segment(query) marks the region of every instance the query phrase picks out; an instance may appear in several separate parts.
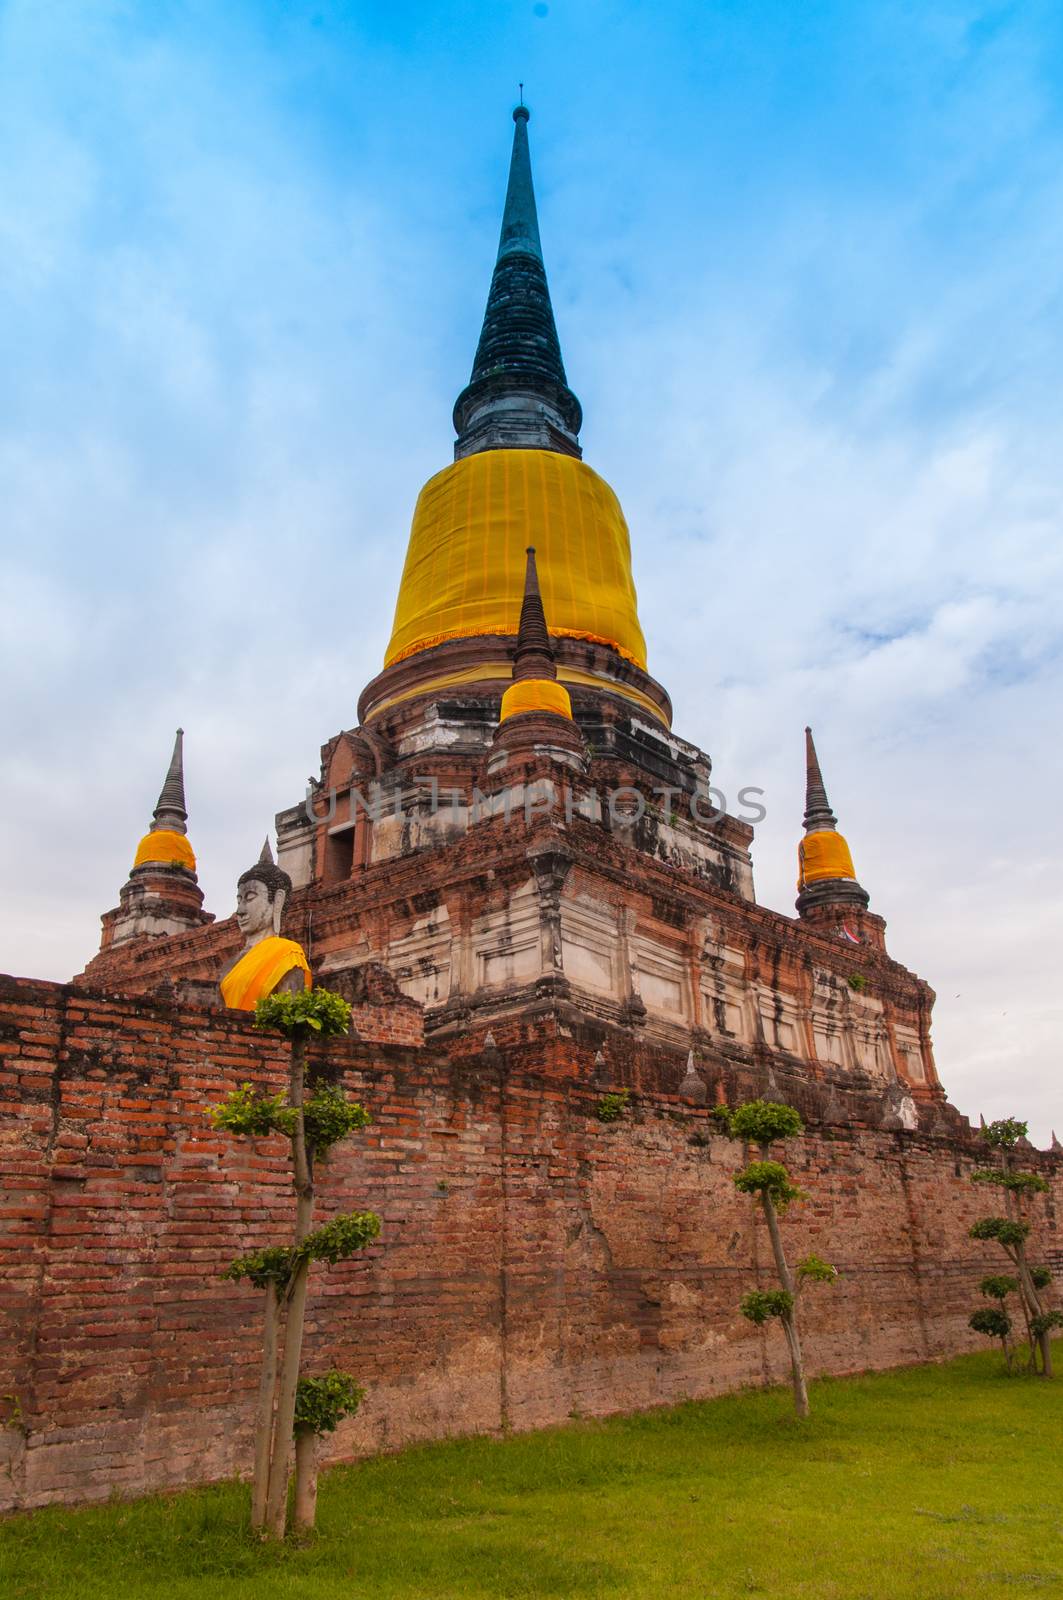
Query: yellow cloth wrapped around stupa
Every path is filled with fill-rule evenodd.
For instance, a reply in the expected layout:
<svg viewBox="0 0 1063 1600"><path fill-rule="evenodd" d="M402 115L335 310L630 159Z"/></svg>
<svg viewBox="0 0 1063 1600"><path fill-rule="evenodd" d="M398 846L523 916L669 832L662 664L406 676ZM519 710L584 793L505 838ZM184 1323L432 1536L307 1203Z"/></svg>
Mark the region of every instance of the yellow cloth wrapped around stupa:
<svg viewBox="0 0 1063 1600"><path fill-rule="evenodd" d="M559 683L546 679L525 679L515 681L504 693L501 701L500 722L515 714L531 711L548 711L572 719L571 701L568 691Z"/></svg>
<svg viewBox="0 0 1063 1600"><path fill-rule="evenodd" d="M194 873L196 869L196 858L187 837L170 829L154 829L144 836L138 845L133 866L137 868L149 864L178 865Z"/></svg>
<svg viewBox="0 0 1063 1600"><path fill-rule="evenodd" d="M551 634L607 643L644 670L647 650L637 614L628 529L615 493L593 470L575 458L543 449L502 449L476 453L458 461L428 481L417 502L386 662L388 666L449 639L517 633L528 544L536 547L542 595Z"/></svg>
<svg viewBox="0 0 1063 1600"><path fill-rule="evenodd" d="M846 879L855 881L856 876L849 847L844 837L835 830L824 829L808 834L801 839L798 848L799 864L798 891L802 890L812 883L825 880Z"/></svg>
<svg viewBox="0 0 1063 1600"><path fill-rule="evenodd" d="M258 1001L272 992L290 970L297 967L304 972L304 987L309 988L312 984L310 970L302 947L295 941L271 936L254 945L222 980L220 986L222 997L227 1007L235 1009L253 1010Z"/></svg>

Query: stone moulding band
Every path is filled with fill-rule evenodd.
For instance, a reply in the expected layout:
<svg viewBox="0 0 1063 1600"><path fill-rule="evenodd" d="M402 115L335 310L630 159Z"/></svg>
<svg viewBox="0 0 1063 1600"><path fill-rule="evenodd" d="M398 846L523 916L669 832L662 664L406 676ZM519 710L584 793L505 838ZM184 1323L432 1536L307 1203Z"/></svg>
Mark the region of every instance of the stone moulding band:
<svg viewBox="0 0 1063 1600"><path fill-rule="evenodd" d="M499 659L434 675L376 702L369 702L361 708L362 721L377 717L412 699L426 697L445 689L453 689L466 686L479 688L497 680L499 697L512 680L512 660ZM659 705L638 688L557 662L558 680L567 685L609 692L630 702L667 728L671 726Z"/></svg>

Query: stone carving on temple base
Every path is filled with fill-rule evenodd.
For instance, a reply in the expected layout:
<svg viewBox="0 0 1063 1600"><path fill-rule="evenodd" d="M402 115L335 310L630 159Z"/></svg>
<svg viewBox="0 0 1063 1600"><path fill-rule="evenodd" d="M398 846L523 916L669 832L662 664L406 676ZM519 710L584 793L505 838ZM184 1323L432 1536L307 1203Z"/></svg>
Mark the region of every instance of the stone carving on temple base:
<svg viewBox="0 0 1063 1600"><path fill-rule="evenodd" d="M236 920L245 941L243 948L227 969L219 984L224 1005L234 1009L253 1010L258 1001L275 992L298 993L312 984L309 966L302 945L279 936L284 907L292 888L292 880L285 871L276 865L267 838L258 862L238 878Z"/></svg>
<svg viewBox="0 0 1063 1600"><path fill-rule="evenodd" d="M887 1096L887 1110L882 1123L883 1127L890 1130L911 1132L918 1131L920 1125L917 1107L906 1086L898 1079L891 1087Z"/></svg>
<svg viewBox="0 0 1063 1600"><path fill-rule="evenodd" d="M679 1084L678 1089L679 1098L689 1105L704 1105L708 1101L708 1089L704 1080L699 1074L696 1067L694 1052L692 1048L688 1053L684 1075Z"/></svg>

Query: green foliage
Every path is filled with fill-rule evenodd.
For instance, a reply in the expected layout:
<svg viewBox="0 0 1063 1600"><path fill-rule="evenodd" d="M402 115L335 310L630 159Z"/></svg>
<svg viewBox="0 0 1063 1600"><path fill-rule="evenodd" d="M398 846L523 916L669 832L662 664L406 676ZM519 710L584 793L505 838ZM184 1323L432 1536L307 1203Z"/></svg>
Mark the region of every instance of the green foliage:
<svg viewBox="0 0 1063 1600"><path fill-rule="evenodd" d="M991 1275L982 1279L980 1285L980 1292L988 1298L994 1298L1002 1301L1011 1293L1017 1292L1019 1288L1019 1282L1017 1278L1007 1275Z"/></svg>
<svg viewBox="0 0 1063 1600"><path fill-rule="evenodd" d="M288 1286L295 1264L295 1253L292 1248L273 1246L253 1251L234 1260L220 1275L224 1278L235 1281L245 1278L256 1288L264 1289L271 1281L281 1290Z"/></svg>
<svg viewBox="0 0 1063 1600"><path fill-rule="evenodd" d="M236 1135L259 1136L277 1132L290 1138L294 1136L296 1125L296 1112L283 1095L261 1095L256 1093L250 1083L244 1083L210 1112L213 1125ZM315 1153L323 1153L340 1139L371 1122L371 1115L357 1102L349 1101L332 1085L318 1081L303 1106L305 1137Z"/></svg>
<svg viewBox="0 0 1063 1600"><path fill-rule="evenodd" d="M368 1125L373 1119L360 1103L346 1099L338 1088L324 1082L317 1082L303 1108L305 1136L314 1151L320 1154L351 1133Z"/></svg>
<svg viewBox="0 0 1063 1600"><path fill-rule="evenodd" d="M1048 1182L1038 1174L1023 1171L1009 1172L999 1168L976 1170L972 1175L972 1181L1001 1187L1008 1191L1025 1194L1046 1192L1050 1189Z"/></svg>
<svg viewBox="0 0 1063 1600"><path fill-rule="evenodd" d="M381 1226L380 1217L371 1212L354 1212L336 1216L309 1234L293 1253L298 1261L303 1259L321 1261L331 1265L345 1259L369 1244L379 1236Z"/></svg>
<svg viewBox="0 0 1063 1600"><path fill-rule="evenodd" d="M209 1114L214 1127L238 1135L263 1136L276 1131L290 1134L293 1115L283 1094L271 1095L257 1095L250 1082L245 1082L231 1092L221 1104L210 1109Z"/></svg>
<svg viewBox="0 0 1063 1600"><path fill-rule="evenodd" d="M750 1194L769 1194L779 1212L785 1210L791 1202L804 1197L802 1191L793 1184L787 1168L781 1163L773 1161L760 1161L751 1163L740 1172L734 1175L732 1181L740 1192Z"/></svg>
<svg viewBox="0 0 1063 1600"><path fill-rule="evenodd" d="M868 980L865 975L858 973L849 974L848 981L849 986L855 991L861 992L867 989L868 985Z"/></svg>
<svg viewBox="0 0 1063 1600"><path fill-rule="evenodd" d="M599 1121L607 1123L619 1120L630 1102L630 1090L625 1088L603 1095L596 1106L596 1115Z"/></svg>
<svg viewBox="0 0 1063 1600"><path fill-rule="evenodd" d="M246 1278L254 1287L263 1289L272 1281L282 1293L289 1284L297 1266L303 1261L322 1261L330 1266L349 1257L378 1237L381 1225L379 1217L370 1211L339 1215L309 1234L298 1247L269 1246L246 1254L233 1261L222 1273L221 1277L234 1281Z"/></svg>
<svg viewBox="0 0 1063 1600"><path fill-rule="evenodd" d="M350 1375L333 1370L319 1377L301 1377L297 1384L293 1432L308 1431L319 1434L333 1431L341 1420L357 1411L365 1392Z"/></svg>
<svg viewBox="0 0 1063 1600"><path fill-rule="evenodd" d="M833 1283L840 1275L838 1269L812 1252L797 1264L796 1271L799 1281L806 1281L826 1283Z"/></svg>
<svg viewBox="0 0 1063 1600"><path fill-rule="evenodd" d="M985 1307L974 1312L969 1319L969 1325L973 1330L994 1338L1004 1340L1011 1331L1012 1325L1011 1320L1003 1309Z"/></svg>
<svg viewBox="0 0 1063 1600"><path fill-rule="evenodd" d="M1014 1247L1024 1242L1030 1231L1030 1224L1001 1217L988 1217L979 1220L969 1229L969 1237L978 1240L994 1240L1007 1247Z"/></svg>
<svg viewBox="0 0 1063 1600"><path fill-rule="evenodd" d="M0 1419L0 1428L5 1428L28 1435L29 1431L26 1422L20 1396L15 1392L0 1395L0 1404L7 1412L7 1416Z"/></svg>
<svg viewBox="0 0 1063 1600"><path fill-rule="evenodd" d="M1052 1282L1053 1275L1050 1267L1038 1265L1029 1268L1031 1279L1036 1289L1043 1289L1049 1287Z"/></svg>
<svg viewBox="0 0 1063 1600"><path fill-rule="evenodd" d="M709 1108L708 1115L717 1122L725 1132L730 1133L730 1124L732 1113L731 1109L725 1104L715 1104Z"/></svg>
<svg viewBox="0 0 1063 1600"><path fill-rule="evenodd" d="M1057 1310L1052 1310L1034 1317L1030 1319L1030 1330L1035 1338L1039 1338L1053 1329L1063 1327L1063 1313Z"/></svg>
<svg viewBox="0 0 1063 1600"><path fill-rule="evenodd" d="M742 1298L739 1307L742 1314L757 1326L764 1324L770 1317L787 1317L793 1312L794 1298L787 1290L753 1290Z"/></svg>
<svg viewBox="0 0 1063 1600"><path fill-rule="evenodd" d="M1045 1193L1049 1191L1050 1185L1046 1179L1035 1173L1024 1171L1017 1171L1008 1173L1003 1187L1014 1192L1029 1194L1036 1193Z"/></svg>
<svg viewBox="0 0 1063 1600"><path fill-rule="evenodd" d="M254 1027L264 1030L277 1030L289 1038L300 1033L313 1032L325 1037L346 1035L350 1032L351 1008L342 997L322 988L303 989L298 994L274 993L260 1000L255 1007Z"/></svg>
<svg viewBox="0 0 1063 1600"><path fill-rule="evenodd" d="M730 1128L733 1136L763 1145L794 1136L803 1132L803 1123L797 1111L788 1105L758 1099L739 1105L730 1115Z"/></svg>
<svg viewBox="0 0 1063 1600"><path fill-rule="evenodd" d="M980 1130L980 1136L986 1143L995 1148L1012 1149L1020 1139L1026 1136L1029 1125L1024 1121L1012 1118L1006 1118L993 1121Z"/></svg>

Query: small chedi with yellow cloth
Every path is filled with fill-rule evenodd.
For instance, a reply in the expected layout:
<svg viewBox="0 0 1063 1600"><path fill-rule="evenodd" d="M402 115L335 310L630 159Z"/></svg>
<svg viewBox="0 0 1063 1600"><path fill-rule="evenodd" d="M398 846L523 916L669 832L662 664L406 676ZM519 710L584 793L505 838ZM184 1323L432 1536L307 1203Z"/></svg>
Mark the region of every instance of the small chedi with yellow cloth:
<svg viewBox="0 0 1063 1600"><path fill-rule="evenodd" d="M539 587L535 546L526 548L525 580L516 642L513 652L512 682L502 695L489 773L506 768L516 777L515 762L545 753L582 771L586 764L586 742L573 717L571 698L565 687L557 681L555 652Z"/></svg>
<svg viewBox="0 0 1063 1600"><path fill-rule="evenodd" d="M196 856L187 835L188 812L185 803L183 729L177 729L171 758L148 832L139 840L126 884L121 889L119 906L103 914L102 950L109 950L140 938L161 938L201 928L215 919L202 909L203 895L198 885Z"/></svg>
<svg viewBox="0 0 1063 1600"><path fill-rule="evenodd" d="M538 581L535 547L530 545L525 551L526 563L524 589L516 643L513 654L513 682L503 695L500 708L500 724L515 715L535 711L552 713L572 720L571 698L567 690L557 682L557 669Z"/></svg>
<svg viewBox="0 0 1063 1600"><path fill-rule="evenodd" d="M134 870L151 865L177 866L195 875L196 858L187 836L187 812L185 804L183 764L183 729L177 728L172 757L149 830L138 843L133 865Z"/></svg>
<svg viewBox="0 0 1063 1600"><path fill-rule="evenodd" d="M303 948L298 942L280 937L280 929L284 906L292 887L291 877L276 864L267 838L257 863L241 875L238 881L236 921L245 939L244 947L221 978L220 989L224 1004L232 1009L253 1010L260 1000L277 991L295 993L312 985L310 970Z"/></svg>
<svg viewBox="0 0 1063 1600"><path fill-rule="evenodd" d="M798 911L804 917L829 910L834 918L846 910L865 911L870 903L868 893L857 881L848 841L837 829L837 820L828 801L819 761L810 727L806 727L806 802L804 820L804 835L798 845Z"/></svg>

